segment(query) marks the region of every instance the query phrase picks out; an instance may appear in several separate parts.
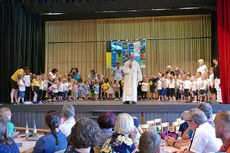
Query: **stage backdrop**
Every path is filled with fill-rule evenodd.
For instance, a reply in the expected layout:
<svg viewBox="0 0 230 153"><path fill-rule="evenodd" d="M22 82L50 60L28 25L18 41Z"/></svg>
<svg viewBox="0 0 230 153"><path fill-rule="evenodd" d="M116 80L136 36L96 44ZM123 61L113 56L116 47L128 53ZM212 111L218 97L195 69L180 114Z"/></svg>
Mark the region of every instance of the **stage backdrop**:
<svg viewBox="0 0 230 153"><path fill-rule="evenodd" d="M211 54L211 15L191 15L189 16L172 16L156 17L134 18L110 19L84 20L58 21L52 21L46 22L46 51L45 68L47 74L53 67L58 68L60 74L68 73L71 67L77 67L84 78L88 75L90 69L95 69L96 72L105 76L111 78L111 70L106 69L106 42L79 42L82 41L118 40L152 38L185 38L183 39L155 40L146 40L146 65L145 69L142 69L143 73L149 76L151 74L149 73L166 72L166 66L170 64L173 68L178 67L194 74L198 66L196 61L201 58L205 59L205 64L210 68ZM209 37L207 38L203 38L185 39L193 37Z"/></svg>

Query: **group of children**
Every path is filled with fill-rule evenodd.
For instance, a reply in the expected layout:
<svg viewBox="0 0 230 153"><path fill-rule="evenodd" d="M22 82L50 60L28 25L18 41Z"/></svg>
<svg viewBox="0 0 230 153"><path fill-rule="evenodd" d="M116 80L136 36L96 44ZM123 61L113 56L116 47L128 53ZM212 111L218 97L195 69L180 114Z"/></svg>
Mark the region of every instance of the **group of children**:
<svg viewBox="0 0 230 153"><path fill-rule="evenodd" d="M183 102L189 102L192 100L193 102L202 101L207 101L214 102L216 98L216 91L214 85L214 75L212 67L209 71L210 75L206 74L201 75L201 73L197 72L195 76L191 76L191 74L189 74L174 76L171 74L162 73L158 73L158 75L156 78L152 73L149 80L148 80L147 76L143 76L143 81L138 83L138 97L143 100L150 99L158 99L158 101L173 101L180 100Z"/></svg>

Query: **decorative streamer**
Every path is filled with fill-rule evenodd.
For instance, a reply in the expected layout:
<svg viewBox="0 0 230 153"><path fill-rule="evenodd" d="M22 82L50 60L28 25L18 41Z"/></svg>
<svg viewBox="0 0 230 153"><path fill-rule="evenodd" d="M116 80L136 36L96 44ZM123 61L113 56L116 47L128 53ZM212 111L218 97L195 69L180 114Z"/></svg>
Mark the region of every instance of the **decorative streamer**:
<svg viewBox="0 0 230 153"><path fill-rule="evenodd" d="M117 57L117 42L115 41L111 41L111 53L112 51L111 56L111 67L116 67Z"/></svg>
<svg viewBox="0 0 230 153"><path fill-rule="evenodd" d="M121 67L123 64L122 51L122 43L121 42L117 42L116 45L117 54L116 58L117 56L117 61L116 60L115 66L113 64L112 67L115 67L116 67L116 64L117 62L120 63Z"/></svg>
<svg viewBox="0 0 230 153"><path fill-rule="evenodd" d="M107 41L106 44L106 65L107 69L111 68L111 41Z"/></svg>
<svg viewBox="0 0 230 153"><path fill-rule="evenodd" d="M140 66L141 68L145 68L146 64L146 40L142 40L140 43Z"/></svg>
<svg viewBox="0 0 230 153"><path fill-rule="evenodd" d="M124 63L129 60L129 56L128 43L123 43L122 45L123 59L123 63Z"/></svg>
<svg viewBox="0 0 230 153"><path fill-rule="evenodd" d="M135 44L134 42L134 49L135 59L140 65L140 42L136 42Z"/></svg>

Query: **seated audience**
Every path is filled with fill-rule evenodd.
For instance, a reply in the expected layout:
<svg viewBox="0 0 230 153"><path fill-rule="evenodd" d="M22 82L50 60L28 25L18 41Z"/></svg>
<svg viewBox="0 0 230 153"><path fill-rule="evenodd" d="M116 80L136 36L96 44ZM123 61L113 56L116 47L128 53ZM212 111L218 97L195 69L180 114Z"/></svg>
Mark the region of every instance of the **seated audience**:
<svg viewBox="0 0 230 153"><path fill-rule="evenodd" d="M19 132L15 132L14 129L14 125L11 121L12 114L9 108L1 108L0 110L2 114L2 115L6 120L7 124L8 122L9 135L13 138L17 137L19 134Z"/></svg>
<svg viewBox="0 0 230 153"><path fill-rule="evenodd" d="M140 138L139 149L139 153L159 153L160 148L161 144L161 139L159 135L155 132L149 131L147 131L143 133Z"/></svg>
<svg viewBox="0 0 230 153"><path fill-rule="evenodd" d="M60 124L59 129L67 138L71 133L71 130L73 126L74 126L76 122L75 121L75 108L70 104L65 104L63 107L62 111L63 117L63 122Z"/></svg>
<svg viewBox="0 0 230 153"><path fill-rule="evenodd" d="M179 128L179 130L181 133L182 136L184 132L188 127L189 127L187 122L185 122L181 124ZM182 115L181 119L185 121L187 120L188 115L188 111L184 111L182 114Z"/></svg>
<svg viewBox="0 0 230 153"><path fill-rule="evenodd" d="M65 135L59 130L59 126L61 122L60 114L56 111L55 110L51 110L46 113L45 119L46 125L50 128L51 132L42 137L37 141L33 151L33 153L53 153L57 151L65 150L67 147L67 139Z"/></svg>
<svg viewBox="0 0 230 153"><path fill-rule="evenodd" d="M196 107L199 109L202 111L203 111L206 116L208 120L208 123L214 127L214 123L212 117L212 106L210 104L206 103L201 103ZM183 141L184 140L189 139L191 139L193 132L194 131L190 129L190 128L189 126L182 136Z"/></svg>
<svg viewBox="0 0 230 153"><path fill-rule="evenodd" d="M9 133L8 118L2 114L2 110L0 113L0 152L3 153L19 153L19 151L18 147L14 141L9 135Z"/></svg>
<svg viewBox="0 0 230 153"><path fill-rule="evenodd" d="M107 139L111 137L113 133L113 129L116 121L115 114L111 112L105 112L101 113L98 119L98 123L100 127L101 130L99 139L99 147L101 148Z"/></svg>
<svg viewBox="0 0 230 153"><path fill-rule="evenodd" d="M223 152L230 153L230 111L222 111L218 113L215 118L214 123L215 121L216 137L221 139L223 143L223 145L218 152Z"/></svg>
<svg viewBox="0 0 230 153"><path fill-rule="evenodd" d="M182 151L186 153L199 152L217 152L222 144L223 143L219 140L221 139L217 139L215 134L215 130L208 122L207 118L204 113L204 112L196 108L195 109L191 109L189 112L188 117L187 123L188 122L190 128L194 131L189 147L188 147ZM166 140L168 144L168 145L172 146L177 147L179 148L177 143L175 140L174 142Z"/></svg>
<svg viewBox="0 0 230 153"><path fill-rule="evenodd" d="M113 152L126 153L135 153L137 150L135 145L136 141L137 130L134 126L134 122L132 117L128 114L126 113L122 113L118 115L115 125L114 132L111 138L108 139L105 143L102 148L101 153Z"/></svg>
<svg viewBox="0 0 230 153"><path fill-rule="evenodd" d="M74 126L73 126L71 134L69 137L69 142L70 146L66 149L65 153L90 153L91 148L97 146L98 140L100 133L99 125L90 119L81 119L79 120L78 120Z"/></svg>

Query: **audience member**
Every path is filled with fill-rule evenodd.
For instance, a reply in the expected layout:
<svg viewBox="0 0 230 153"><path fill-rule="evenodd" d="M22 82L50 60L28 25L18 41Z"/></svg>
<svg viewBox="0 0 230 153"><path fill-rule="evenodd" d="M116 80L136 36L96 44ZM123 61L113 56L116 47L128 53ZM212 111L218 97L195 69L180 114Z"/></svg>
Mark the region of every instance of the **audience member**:
<svg viewBox="0 0 230 153"><path fill-rule="evenodd" d="M37 141L33 151L33 153L54 153L54 152L63 150L67 148L67 139L66 137L58 128L61 122L60 114L56 111L54 110L50 110L52 111L48 111L45 117L45 121L47 126L50 128L51 132L42 137Z"/></svg>
<svg viewBox="0 0 230 153"><path fill-rule="evenodd" d="M8 125L6 121L8 119L4 119L4 115L3 117L1 113L0 118L0 152L3 153L20 153L17 145L14 141L9 135L8 129Z"/></svg>
<svg viewBox="0 0 230 153"><path fill-rule="evenodd" d="M215 118L214 123L215 121L216 137L221 139L223 143L223 145L218 152L223 152L230 153L230 111L222 111L218 113Z"/></svg>
<svg viewBox="0 0 230 153"><path fill-rule="evenodd" d="M199 109L203 111L207 118L210 125L211 124L214 128L214 125L215 127L214 122L212 118L212 106L210 104L203 102L205 103L201 103L196 107Z"/></svg>
<svg viewBox="0 0 230 153"><path fill-rule="evenodd" d="M75 118L75 110L74 106L73 106L70 104L65 104L63 107L62 111L63 119L62 117L63 121L60 125L59 128L62 133L67 137L71 134L71 130L73 126L74 126L76 122L74 116Z"/></svg>
<svg viewBox="0 0 230 153"><path fill-rule="evenodd" d="M105 143L102 148L101 153L113 152L126 153L135 153L137 150L135 145L136 141L137 130L134 126L133 118L128 114L126 113L122 113L118 115L115 125L114 132L114 133ZM130 134L130 138L129 136Z"/></svg>
<svg viewBox="0 0 230 153"><path fill-rule="evenodd" d="M181 133L182 136L184 132L189 126L187 122L185 122L181 124L179 128L179 130ZM181 119L185 121L187 121L188 116L188 112L190 111L184 111L182 114L182 115Z"/></svg>
<svg viewBox="0 0 230 153"><path fill-rule="evenodd" d="M159 153L161 143L161 139L159 135L155 132L149 131L144 132L141 136L139 146L139 153Z"/></svg>
<svg viewBox="0 0 230 153"><path fill-rule="evenodd" d="M98 123L100 127L101 130L99 139L99 147L101 148L105 142L105 141L111 137L113 133L113 129L116 121L115 114L111 112L104 112L102 113L101 113L98 119Z"/></svg>
<svg viewBox="0 0 230 153"><path fill-rule="evenodd" d="M98 140L100 134L100 130L98 124L97 124L93 121L90 119L79 119L76 124L73 126L71 134L69 138L69 142L70 146L66 149L65 153L90 153L90 149L96 146L97 146Z"/></svg>

